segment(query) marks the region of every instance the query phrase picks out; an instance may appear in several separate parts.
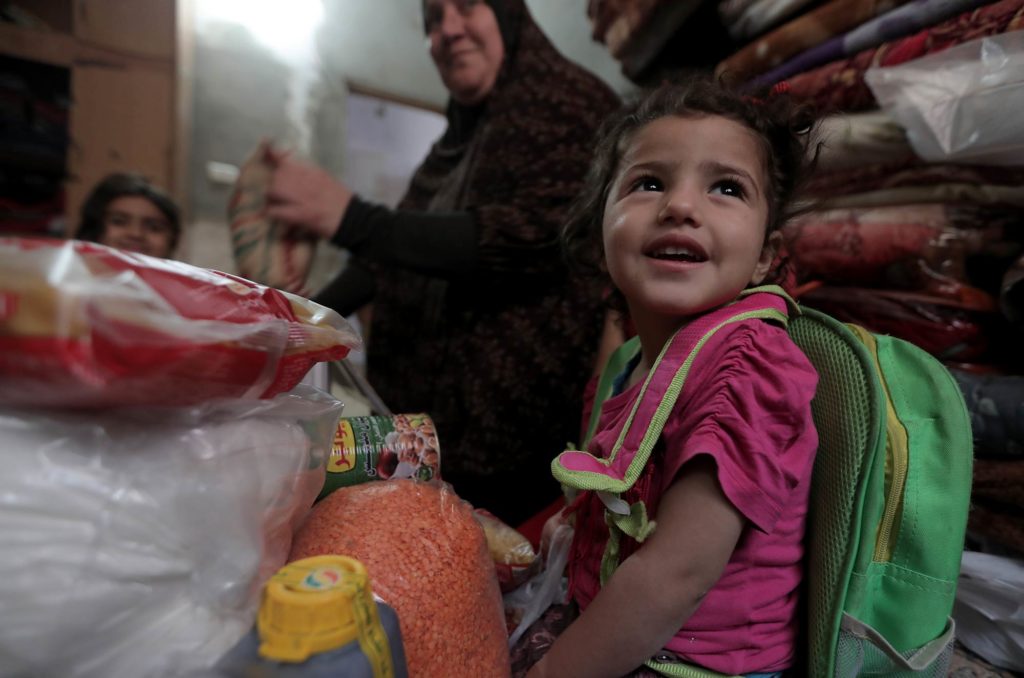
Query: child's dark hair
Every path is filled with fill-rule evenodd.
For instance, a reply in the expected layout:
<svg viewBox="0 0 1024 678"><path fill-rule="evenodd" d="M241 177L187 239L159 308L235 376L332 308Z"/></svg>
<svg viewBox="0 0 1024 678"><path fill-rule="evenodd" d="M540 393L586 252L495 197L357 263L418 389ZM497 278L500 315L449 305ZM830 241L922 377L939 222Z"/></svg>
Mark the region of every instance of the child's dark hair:
<svg viewBox="0 0 1024 678"><path fill-rule="evenodd" d="M707 75L699 74L648 91L607 118L597 134L595 153L582 191L571 207L562 232L562 242L569 263L582 271L605 278L602 226L606 201L623 153L634 135L649 123L667 116L690 117L721 116L737 122L751 130L764 144L765 171L768 212L766 238L794 216L806 210L794 205L793 197L812 168L817 157L807 157L815 115L808 106L795 103L785 94L758 98L745 96ZM624 299L614 290L608 304L619 310L624 310Z"/></svg>
<svg viewBox="0 0 1024 678"><path fill-rule="evenodd" d="M83 204L80 213L79 227L74 237L79 240L99 242L104 230L104 221L109 204L119 198L127 196L136 196L145 198L160 210L169 223L171 230L171 251L176 246L180 236L181 229L179 208L169 196L146 180L143 176L133 173L114 173L107 176L94 187Z"/></svg>

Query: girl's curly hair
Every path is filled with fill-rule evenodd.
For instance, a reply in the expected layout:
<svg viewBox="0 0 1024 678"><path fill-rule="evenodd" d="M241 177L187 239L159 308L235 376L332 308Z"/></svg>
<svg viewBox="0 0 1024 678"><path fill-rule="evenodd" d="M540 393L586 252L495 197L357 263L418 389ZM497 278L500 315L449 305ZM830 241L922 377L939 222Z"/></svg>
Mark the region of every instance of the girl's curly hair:
<svg viewBox="0 0 1024 678"><path fill-rule="evenodd" d="M806 210L807 206L796 205L793 197L816 163L818 148L809 149L815 117L809 106L795 103L785 93L758 98L744 95L707 75L698 74L685 77L679 83L667 83L644 93L607 118L597 134L594 156L582 191L570 208L568 218L562 229L562 244L569 264L584 274L598 276L607 282L608 276L605 270L602 231L605 205L622 156L635 134L647 124L666 116L690 117L723 116L748 128L762 141L768 208L766 238L790 219ZM625 304L619 293L614 289L609 297L609 305L618 310L624 310ZM776 280L780 273L781 265L772 273Z"/></svg>

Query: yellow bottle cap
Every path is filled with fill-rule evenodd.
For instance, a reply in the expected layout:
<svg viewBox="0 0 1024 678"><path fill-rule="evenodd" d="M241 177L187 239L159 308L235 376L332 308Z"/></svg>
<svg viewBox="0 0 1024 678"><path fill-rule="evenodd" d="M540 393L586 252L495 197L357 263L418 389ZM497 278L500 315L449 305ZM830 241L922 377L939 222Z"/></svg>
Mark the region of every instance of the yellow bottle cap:
<svg viewBox="0 0 1024 678"><path fill-rule="evenodd" d="M359 637L361 621L369 608L376 622L376 607L371 593L366 570L358 560L344 556L326 555L297 560L281 568L265 586L256 626L261 640L258 654L269 659L286 662L302 662L314 654L333 650Z"/></svg>

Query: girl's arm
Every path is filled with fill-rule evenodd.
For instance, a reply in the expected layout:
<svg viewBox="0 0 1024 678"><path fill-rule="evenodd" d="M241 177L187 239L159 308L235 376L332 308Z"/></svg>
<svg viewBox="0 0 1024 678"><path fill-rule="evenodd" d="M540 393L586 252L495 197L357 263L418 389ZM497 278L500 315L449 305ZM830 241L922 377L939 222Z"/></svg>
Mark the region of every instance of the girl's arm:
<svg viewBox="0 0 1024 678"><path fill-rule="evenodd" d="M638 551L625 560L580 617L556 640L551 649L528 673L528 678L619 677L635 669L662 649L697 608L704 596L720 577L739 539L745 520L725 496L717 480L715 462L704 454L684 465L675 481L663 496L658 509L656 530Z"/></svg>

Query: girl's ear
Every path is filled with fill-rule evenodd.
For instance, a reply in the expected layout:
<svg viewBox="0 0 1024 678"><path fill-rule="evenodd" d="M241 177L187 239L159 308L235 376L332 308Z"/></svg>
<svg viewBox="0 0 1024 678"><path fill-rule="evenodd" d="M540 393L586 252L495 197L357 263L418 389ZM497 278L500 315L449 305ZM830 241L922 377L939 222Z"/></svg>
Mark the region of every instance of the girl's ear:
<svg viewBox="0 0 1024 678"><path fill-rule="evenodd" d="M763 248L758 261L751 276L751 284L756 285L760 284L765 278L770 270L782 239L782 234L778 229L769 235Z"/></svg>

